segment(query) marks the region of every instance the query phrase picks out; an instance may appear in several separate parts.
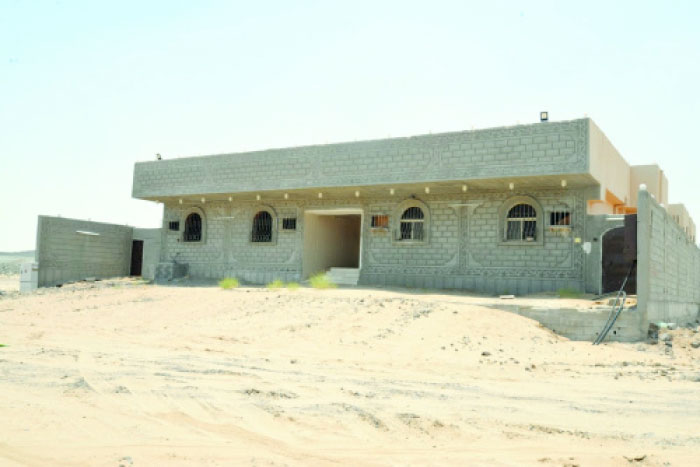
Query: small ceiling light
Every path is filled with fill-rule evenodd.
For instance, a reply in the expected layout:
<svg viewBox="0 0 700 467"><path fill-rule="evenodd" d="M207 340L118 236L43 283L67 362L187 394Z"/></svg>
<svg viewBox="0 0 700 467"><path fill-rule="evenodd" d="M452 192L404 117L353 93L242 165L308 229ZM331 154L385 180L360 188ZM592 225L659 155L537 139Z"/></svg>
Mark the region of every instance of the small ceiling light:
<svg viewBox="0 0 700 467"><path fill-rule="evenodd" d="M566 187L567 185L567 181L566 179L562 179L561 181L561 185L562 187Z"/></svg>
<svg viewBox="0 0 700 467"><path fill-rule="evenodd" d="M548 113L547 111L544 111L540 112L540 121L543 122L547 122L548 120Z"/></svg>
<svg viewBox="0 0 700 467"><path fill-rule="evenodd" d="M256 196L256 200L259 201L261 200L261 197L258 193Z"/></svg>
<svg viewBox="0 0 700 467"><path fill-rule="evenodd" d="M289 199L289 195L288 193L284 193L284 199L287 200Z"/></svg>
<svg viewBox="0 0 700 467"><path fill-rule="evenodd" d="M360 197L360 193L359 191L355 191L355 197L358 198Z"/></svg>
<svg viewBox="0 0 700 467"><path fill-rule="evenodd" d="M205 197L202 197L201 200L202 203L206 203L206 201Z"/></svg>
<svg viewBox="0 0 700 467"><path fill-rule="evenodd" d="M430 193L430 189L429 187L425 187L425 193L428 194Z"/></svg>
<svg viewBox="0 0 700 467"><path fill-rule="evenodd" d="M514 190L514 183L512 182L510 183L509 184L509 188L510 190Z"/></svg>
<svg viewBox="0 0 700 467"><path fill-rule="evenodd" d="M469 187L465 184L463 184L462 187L462 192L467 192L468 188Z"/></svg>
<svg viewBox="0 0 700 467"><path fill-rule="evenodd" d="M318 193L318 197L319 199L323 198L323 193L321 192Z"/></svg>
<svg viewBox="0 0 700 467"><path fill-rule="evenodd" d="M179 204L182 205L183 204L183 200L181 199L179 199Z"/></svg>
<svg viewBox="0 0 700 467"><path fill-rule="evenodd" d="M392 187L389 191L390 195L392 195L392 197L395 193L395 189L393 188Z"/></svg>

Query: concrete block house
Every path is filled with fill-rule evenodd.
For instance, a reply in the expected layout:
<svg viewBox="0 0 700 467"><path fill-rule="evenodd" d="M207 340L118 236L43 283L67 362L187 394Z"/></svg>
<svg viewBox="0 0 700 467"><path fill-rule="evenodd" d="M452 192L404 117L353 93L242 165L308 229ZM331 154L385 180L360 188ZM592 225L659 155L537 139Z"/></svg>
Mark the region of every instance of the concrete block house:
<svg viewBox="0 0 700 467"><path fill-rule="evenodd" d="M341 283L368 285L461 289L493 293L522 294L568 288L597 293L605 291L605 275L615 275L614 268L628 270L622 259L623 242L608 242L615 251L605 251L604 236L614 230L623 235L625 217L635 215L638 186L643 183L659 203L666 204L668 183L658 166L630 166L590 118L410 137L276 149L242 153L179 158L136 163L134 171L132 196L164 205L158 264L154 266L156 280L166 280L185 274L195 278L236 277L245 282L263 284L276 279L301 281L316 273L328 270Z"/></svg>

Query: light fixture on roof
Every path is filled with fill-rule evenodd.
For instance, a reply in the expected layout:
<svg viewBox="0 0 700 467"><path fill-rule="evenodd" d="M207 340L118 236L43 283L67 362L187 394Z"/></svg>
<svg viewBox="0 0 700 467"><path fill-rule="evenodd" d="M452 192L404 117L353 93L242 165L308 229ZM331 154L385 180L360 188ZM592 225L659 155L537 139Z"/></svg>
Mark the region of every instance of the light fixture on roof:
<svg viewBox="0 0 700 467"><path fill-rule="evenodd" d="M430 192L430 187L428 187L426 186L424 191L425 191L426 194L429 194Z"/></svg>
<svg viewBox="0 0 700 467"><path fill-rule="evenodd" d="M548 112L546 111L541 111L540 114L540 121L543 122L547 122L548 120Z"/></svg>
<svg viewBox="0 0 700 467"><path fill-rule="evenodd" d="M462 187L462 192L467 192L468 188L469 187L465 184L463 184Z"/></svg>
<svg viewBox="0 0 700 467"><path fill-rule="evenodd" d="M360 196L360 191L356 190L355 193L354 192L356 198L359 198Z"/></svg>
<svg viewBox="0 0 700 467"><path fill-rule="evenodd" d="M511 182L509 184L509 188L510 190L514 190L515 185L513 184L515 183Z"/></svg>
<svg viewBox="0 0 700 467"><path fill-rule="evenodd" d="M561 185L564 189L567 185L567 181L566 179L562 179L561 181Z"/></svg>
<svg viewBox="0 0 700 467"><path fill-rule="evenodd" d="M156 159L158 160L162 160L162 157L160 153L157 153L156 155Z"/></svg>

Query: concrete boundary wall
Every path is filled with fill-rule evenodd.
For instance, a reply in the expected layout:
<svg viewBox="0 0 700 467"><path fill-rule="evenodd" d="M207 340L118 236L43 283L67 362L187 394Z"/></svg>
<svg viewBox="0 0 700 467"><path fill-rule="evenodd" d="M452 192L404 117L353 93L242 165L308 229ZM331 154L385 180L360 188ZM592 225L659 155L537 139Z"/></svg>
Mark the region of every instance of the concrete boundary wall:
<svg viewBox="0 0 700 467"><path fill-rule="evenodd" d="M36 258L39 267L38 278L38 287L45 287L88 278L104 278L126 276L130 274L132 239L144 240L143 272L145 278L152 278L160 255L160 229L135 229L129 226L48 216L39 216L37 229Z"/></svg>
<svg viewBox="0 0 700 467"><path fill-rule="evenodd" d="M682 324L696 320L700 311L700 249L690 240L682 229L667 212L665 208L658 204L646 190L640 190L638 196L638 215L637 219L638 243L638 306L645 315L647 323L662 322L674 322Z"/></svg>

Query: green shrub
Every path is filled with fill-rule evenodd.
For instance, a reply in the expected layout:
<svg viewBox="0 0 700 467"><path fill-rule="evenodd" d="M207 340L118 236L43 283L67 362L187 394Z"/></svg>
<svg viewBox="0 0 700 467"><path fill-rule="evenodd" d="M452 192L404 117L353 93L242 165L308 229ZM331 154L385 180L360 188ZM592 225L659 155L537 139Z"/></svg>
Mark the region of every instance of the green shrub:
<svg viewBox="0 0 700 467"><path fill-rule="evenodd" d="M296 290L300 288L300 284L296 282L290 282L286 284L287 289L292 290Z"/></svg>
<svg viewBox="0 0 700 467"><path fill-rule="evenodd" d="M579 298L582 294L579 290L572 288L562 288L557 291L558 294L560 298Z"/></svg>
<svg viewBox="0 0 700 467"><path fill-rule="evenodd" d="M284 287L285 285L286 284L282 281L278 279L277 279L272 282L269 283L265 286L269 289L280 289Z"/></svg>
<svg viewBox="0 0 700 467"><path fill-rule="evenodd" d="M4 344L0 344L0 348L5 347L7 346Z"/></svg>
<svg viewBox="0 0 700 467"><path fill-rule="evenodd" d="M331 282L325 273L318 273L309 279L311 287L318 289L325 289L338 287L335 283Z"/></svg>
<svg viewBox="0 0 700 467"><path fill-rule="evenodd" d="M221 288L226 290L236 288L240 286L239 281L235 278L225 278L221 280L220 280L218 284Z"/></svg>

